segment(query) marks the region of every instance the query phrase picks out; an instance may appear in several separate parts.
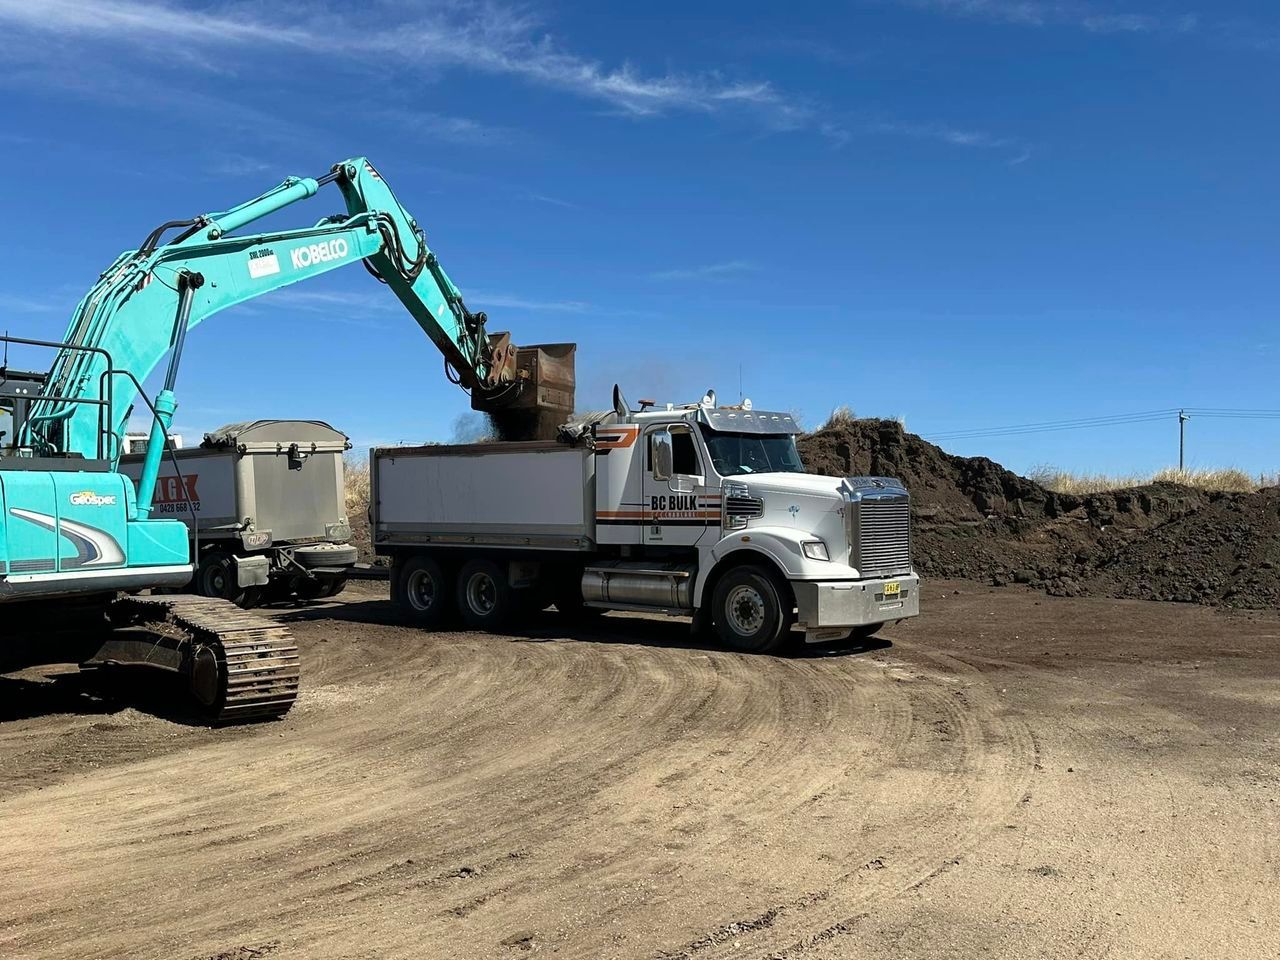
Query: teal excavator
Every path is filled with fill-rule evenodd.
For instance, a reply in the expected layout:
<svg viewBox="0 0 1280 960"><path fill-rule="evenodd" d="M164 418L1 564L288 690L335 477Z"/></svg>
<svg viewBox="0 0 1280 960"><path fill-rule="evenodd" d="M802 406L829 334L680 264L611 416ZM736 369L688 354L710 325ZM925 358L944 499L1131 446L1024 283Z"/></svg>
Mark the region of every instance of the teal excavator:
<svg viewBox="0 0 1280 960"><path fill-rule="evenodd" d="M357 261L395 294L443 355L446 375L470 394L472 408L486 413L503 439L544 437L573 412L573 345L514 346L508 333L488 333L485 313L471 312L426 242L423 231L368 159L355 157L318 178L291 178L255 199L225 211L161 224L139 246L119 256L78 305L62 343L3 336L6 358L10 344L53 351L52 367L43 376L0 368L0 549L0 672L51 663L79 663L82 671L138 665L177 673L211 721L233 722L283 716L295 701L299 684L298 651L285 626L224 601L172 592L190 582L194 567L183 522L153 516L153 497L175 410L177 381L189 329L228 307ZM310 196L332 182L345 198L346 213L325 217L312 227L251 234L236 231ZM145 411L152 429L138 485L117 470L128 420ZM142 384L168 355L163 384L152 400ZM248 341L245 352L257 356L259 348Z"/></svg>

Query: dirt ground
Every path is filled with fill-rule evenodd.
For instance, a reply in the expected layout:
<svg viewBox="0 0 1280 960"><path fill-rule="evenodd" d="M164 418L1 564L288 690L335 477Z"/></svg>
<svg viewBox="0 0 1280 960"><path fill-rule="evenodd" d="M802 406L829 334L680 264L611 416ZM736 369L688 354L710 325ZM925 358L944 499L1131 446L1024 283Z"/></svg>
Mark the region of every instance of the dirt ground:
<svg viewBox="0 0 1280 960"><path fill-rule="evenodd" d="M747 657L691 645L684 623L615 614L569 636L551 613L520 635L432 634L398 626L377 584L356 585L340 603L279 614L293 622L304 654L304 695L285 722L215 731L176 720L163 702L104 703L30 673L0 680L0 956L7 958L510 958L535 954L603 958L1276 957L1280 947L1280 616L1135 601L1051 598L1023 589L931 582L920 619L888 630L875 648L819 647L784 658Z"/></svg>

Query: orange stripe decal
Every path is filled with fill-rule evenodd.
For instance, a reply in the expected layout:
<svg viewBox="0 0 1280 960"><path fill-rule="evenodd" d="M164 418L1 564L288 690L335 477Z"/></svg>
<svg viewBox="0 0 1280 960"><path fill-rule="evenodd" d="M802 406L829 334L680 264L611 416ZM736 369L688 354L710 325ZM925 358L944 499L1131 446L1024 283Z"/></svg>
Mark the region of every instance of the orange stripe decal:
<svg viewBox="0 0 1280 960"><path fill-rule="evenodd" d="M622 449L632 447L637 440L640 428L636 426L618 426L602 429L597 429L597 449Z"/></svg>

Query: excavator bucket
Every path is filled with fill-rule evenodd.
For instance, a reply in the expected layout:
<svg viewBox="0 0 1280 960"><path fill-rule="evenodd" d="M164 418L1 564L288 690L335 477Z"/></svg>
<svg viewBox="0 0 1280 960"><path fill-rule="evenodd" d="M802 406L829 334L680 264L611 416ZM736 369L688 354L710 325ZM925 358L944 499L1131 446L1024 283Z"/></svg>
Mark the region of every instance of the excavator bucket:
<svg viewBox="0 0 1280 960"><path fill-rule="evenodd" d="M515 347L515 380L519 388L490 397L482 395L477 391L472 393L472 408L487 414L497 437L504 441L554 439L560 426L571 418L574 408L576 383L575 366L576 343L559 343Z"/></svg>

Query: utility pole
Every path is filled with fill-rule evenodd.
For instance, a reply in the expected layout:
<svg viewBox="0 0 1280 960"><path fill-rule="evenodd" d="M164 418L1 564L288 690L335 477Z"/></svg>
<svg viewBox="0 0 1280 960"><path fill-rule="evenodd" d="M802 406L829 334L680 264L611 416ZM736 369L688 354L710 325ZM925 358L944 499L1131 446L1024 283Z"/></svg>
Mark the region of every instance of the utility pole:
<svg viewBox="0 0 1280 960"><path fill-rule="evenodd" d="M1179 422L1179 471L1182 472L1185 468L1185 423L1191 418L1184 410L1179 410L1178 418Z"/></svg>

